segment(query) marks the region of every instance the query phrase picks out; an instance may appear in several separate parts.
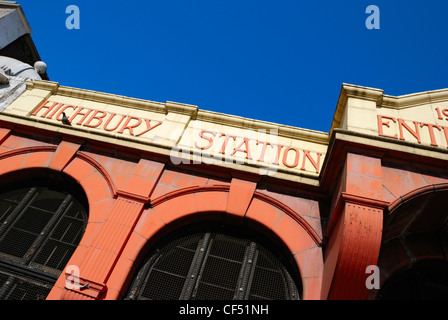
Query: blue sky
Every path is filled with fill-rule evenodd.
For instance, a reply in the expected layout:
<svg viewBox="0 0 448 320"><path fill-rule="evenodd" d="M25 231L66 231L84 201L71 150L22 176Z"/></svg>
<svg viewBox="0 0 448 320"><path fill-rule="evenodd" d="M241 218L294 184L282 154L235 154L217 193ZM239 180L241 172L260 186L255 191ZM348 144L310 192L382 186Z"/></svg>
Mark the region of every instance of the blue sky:
<svg viewBox="0 0 448 320"><path fill-rule="evenodd" d="M329 132L342 82L383 89L386 95L400 95L448 87L446 76L448 72L448 0L368 0L327 1L295 0L225 0L104 1L70 0L47 1L19 0L33 31L32 37L43 61L47 62L49 78L63 85L161 102L172 101L197 105L202 109L284 124L303 128ZM80 9L80 29L66 29L66 7L74 4ZM365 23L369 15L365 9L370 5L376 5L380 11L380 29L367 29Z"/></svg>

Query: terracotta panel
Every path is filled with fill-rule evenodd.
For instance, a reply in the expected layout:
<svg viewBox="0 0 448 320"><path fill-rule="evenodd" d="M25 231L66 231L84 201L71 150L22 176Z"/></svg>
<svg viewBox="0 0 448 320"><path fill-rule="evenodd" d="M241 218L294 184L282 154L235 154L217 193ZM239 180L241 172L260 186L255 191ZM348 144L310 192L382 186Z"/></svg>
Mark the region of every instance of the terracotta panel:
<svg viewBox="0 0 448 320"><path fill-rule="evenodd" d="M306 300L320 300L321 298L321 290L322 282L321 278L303 278L302 281L303 293L303 297L301 297L301 299Z"/></svg>
<svg viewBox="0 0 448 320"><path fill-rule="evenodd" d="M404 195L413 190L425 186L431 183L421 174L399 169L384 167L383 170L383 183L387 189L391 191L397 198Z"/></svg>
<svg viewBox="0 0 448 320"><path fill-rule="evenodd" d="M135 195L140 198L147 199L149 200L150 195L151 195L158 180L163 171L164 165L165 164L157 162L144 159L141 159L135 169L133 174L123 187L122 191L130 195Z"/></svg>
<svg viewBox="0 0 448 320"><path fill-rule="evenodd" d="M188 187L205 185L206 184L208 179L203 177L199 177L194 175L179 173L175 182L176 187L184 188Z"/></svg>
<svg viewBox="0 0 448 320"><path fill-rule="evenodd" d="M53 287L49 294L46 298L46 300L61 300L64 293L65 293L66 289L62 286L60 284L56 283ZM64 283L64 279L61 277L62 282L60 283Z"/></svg>
<svg viewBox="0 0 448 320"><path fill-rule="evenodd" d="M94 172L81 180L79 182L83 188L88 198L89 203L93 203L102 200L111 198L113 195L109 187L104 178L98 171L94 171Z"/></svg>
<svg viewBox="0 0 448 320"><path fill-rule="evenodd" d="M2 159L0 159L0 174L3 174L23 169L23 165L25 161L26 157L26 155L16 155L18 156L9 157Z"/></svg>
<svg viewBox="0 0 448 320"><path fill-rule="evenodd" d="M248 223L252 220L256 221L269 228L273 228L285 214L284 212L280 210L273 206L267 205L265 202L258 199L253 199L248 209L245 217L249 220Z"/></svg>
<svg viewBox="0 0 448 320"><path fill-rule="evenodd" d="M202 213L213 212L225 212L226 210L228 198L228 192L212 191L207 192L201 192L195 193L197 207L197 211Z"/></svg>
<svg viewBox="0 0 448 320"><path fill-rule="evenodd" d="M94 247L116 254L120 253L121 249L125 242L131 230L131 228L127 226L122 225L106 221L102 227L100 236L96 238L93 244Z"/></svg>
<svg viewBox="0 0 448 320"><path fill-rule="evenodd" d="M270 192L266 190L260 190L260 192L267 194L275 199L280 201L289 207L294 211L303 216L309 216L313 217L320 218L319 205L318 201L304 198L300 198L299 196L293 196L281 194L280 193Z"/></svg>
<svg viewBox="0 0 448 320"><path fill-rule="evenodd" d="M134 175L137 175L157 179L159 178L164 167L163 163L153 161L145 159L141 159L137 165L134 171Z"/></svg>
<svg viewBox="0 0 448 320"><path fill-rule="evenodd" d="M295 253L294 258L300 268L301 278L322 278L323 268L323 264L322 247L315 246L310 248L306 248Z"/></svg>
<svg viewBox="0 0 448 320"><path fill-rule="evenodd" d="M104 282L109 274L113 265L117 258L116 253L108 252L98 248L91 248L89 258L84 260L83 264L81 265L80 270L82 274L81 277L98 282Z"/></svg>
<svg viewBox="0 0 448 320"><path fill-rule="evenodd" d="M10 129L2 128L0 128L0 146L6 139L6 138L10 135L11 131Z"/></svg>
<svg viewBox="0 0 448 320"><path fill-rule="evenodd" d="M176 178L179 173L174 171L168 170L164 170L160 178L160 179L159 183L164 184L170 185L173 184Z"/></svg>
<svg viewBox="0 0 448 320"><path fill-rule="evenodd" d="M113 180L115 185L118 190L123 190L131 177L129 174L129 176L111 172L110 175Z"/></svg>
<svg viewBox="0 0 448 320"><path fill-rule="evenodd" d="M144 210L134 230L134 232L139 234L147 240L151 238L151 237L165 226L164 222L153 209Z"/></svg>
<svg viewBox="0 0 448 320"><path fill-rule="evenodd" d="M152 192L156 183L156 180L149 178L141 176L135 175L133 175L126 183L122 190L126 192L127 193L136 195L143 198L148 198L149 196Z"/></svg>
<svg viewBox="0 0 448 320"><path fill-rule="evenodd" d="M105 282L115 266L125 245L131 234L134 226L140 214L143 207L142 203L119 197L113 202L113 206L106 218L105 222L98 224L99 229L93 228L94 224L90 223L90 230L88 230L89 244L89 249L85 255L81 263L82 271L85 275L85 279L89 281L93 281L100 284ZM83 237L83 243L88 242ZM108 209L111 206L107 205Z"/></svg>
<svg viewBox="0 0 448 320"><path fill-rule="evenodd" d="M133 173L137 164L136 162L120 159L116 157L112 157L105 155L99 154L92 152L82 151L87 155L102 165L106 170L112 174L117 173L122 175L129 176Z"/></svg>
<svg viewBox="0 0 448 320"><path fill-rule="evenodd" d="M148 240L143 236L139 233L135 232L133 232L129 238L123 251L120 257L120 259L124 259L132 261L134 261L138 258L144 247L147 244ZM152 231L157 232L154 228Z"/></svg>
<svg viewBox="0 0 448 320"><path fill-rule="evenodd" d="M253 197L254 192L256 188L256 183L242 180L233 178L231 182L227 207L227 213L233 215L237 216L244 217L248 208Z"/></svg>
<svg viewBox="0 0 448 320"><path fill-rule="evenodd" d="M78 158L74 158L64 169L63 172L69 175L77 181L79 182L96 171L95 167L83 160Z"/></svg>
<svg viewBox="0 0 448 320"><path fill-rule="evenodd" d="M439 184L446 183L448 182L448 178L446 178L434 176L427 174L422 174L422 175L426 181L428 181L429 184Z"/></svg>
<svg viewBox="0 0 448 320"><path fill-rule="evenodd" d="M197 208L196 199L194 194L187 194L170 200L162 203L153 208L165 224L168 224L178 219L188 215L197 213L198 209Z"/></svg>
<svg viewBox="0 0 448 320"><path fill-rule="evenodd" d="M347 156L345 169L345 189L341 191L358 196L381 200L383 199L383 189L382 182L383 174L381 162L381 159L357 154L348 153Z"/></svg>
<svg viewBox="0 0 448 320"><path fill-rule="evenodd" d="M173 191L178 189L178 188L172 185L169 185L163 184L159 182L155 187L155 188L151 195L151 201L155 200L161 197L163 197L167 194Z"/></svg>
<svg viewBox="0 0 448 320"><path fill-rule="evenodd" d="M380 178L382 173L381 168L381 159L352 153L348 153L346 163L348 172L352 172L370 176Z"/></svg>
<svg viewBox="0 0 448 320"><path fill-rule="evenodd" d="M101 223L105 221L109 215L112 209L115 202L115 201L116 200L111 197L109 198L100 200L95 202L89 203L89 223Z"/></svg>
<svg viewBox="0 0 448 320"><path fill-rule="evenodd" d="M49 152L34 152L27 154L27 156L24 165L25 168L44 168L48 167L51 157L52 159L53 153Z"/></svg>
<svg viewBox="0 0 448 320"><path fill-rule="evenodd" d="M13 135L14 134L11 134L6 136L6 138L1 145L6 148L8 148L16 150L26 148L44 146L53 146L55 145L51 144L37 140Z"/></svg>
<svg viewBox="0 0 448 320"><path fill-rule="evenodd" d="M310 248L316 246L316 244L312 238L297 222L287 215L284 215L273 227L273 231L277 234L293 254L297 253L305 249Z"/></svg>
<svg viewBox="0 0 448 320"><path fill-rule="evenodd" d="M136 201L124 198L119 197L116 201L114 206L110 214L107 218L107 222L108 221L121 225L128 227L133 227L140 215L143 209L143 203Z"/></svg>
<svg viewBox="0 0 448 320"><path fill-rule="evenodd" d="M62 171L66 166L74 157L80 146L79 144L69 142L65 141L62 141L58 147L49 165L50 168L57 171Z"/></svg>
<svg viewBox="0 0 448 320"><path fill-rule="evenodd" d="M102 223L94 222L90 222L90 218L89 216L89 221L86 228L85 232L81 240L80 245L81 246L91 247L93 244L96 238L97 238L102 226Z"/></svg>
<svg viewBox="0 0 448 320"><path fill-rule="evenodd" d="M381 179L377 178L370 177L365 175L348 173L347 176L346 192L351 194L368 198L383 200L383 184Z"/></svg>
<svg viewBox="0 0 448 320"><path fill-rule="evenodd" d="M340 217L342 223L338 233L333 233L332 237L339 237L340 241L338 253L334 252L332 256L337 257L336 264L330 270L330 266L326 267L325 272L327 276L331 275L332 281L328 299L367 299L369 292L365 285L366 275L366 267L370 265L377 265L378 258L381 242L383 219L383 210L357 204L346 203L343 209L344 210ZM331 249L336 250L337 246ZM350 286L345 285L350 282Z"/></svg>
<svg viewBox="0 0 448 320"><path fill-rule="evenodd" d="M210 185L230 185L230 183L225 181L218 180L212 179L208 179L207 183L205 184Z"/></svg>
<svg viewBox="0 0 448 320"><path fill-rule="evenodd" d="M111 275L107 281L107 285L108 291L105 300L117 299L120 292L126 290L128 282L132 279L128 280L128 276L132 269L133 265L133 261L121 258L117 262Z"/></svg>

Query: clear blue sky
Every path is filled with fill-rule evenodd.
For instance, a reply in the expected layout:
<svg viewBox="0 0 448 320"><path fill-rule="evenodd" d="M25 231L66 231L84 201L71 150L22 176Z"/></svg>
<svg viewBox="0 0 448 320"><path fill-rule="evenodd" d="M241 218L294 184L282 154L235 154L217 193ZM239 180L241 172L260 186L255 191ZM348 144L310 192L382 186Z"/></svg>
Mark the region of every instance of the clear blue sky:
<svg viewBox="0 0 448 320"><path fill-rule="evenodd" d="M183 0L143 1L65 0L51 1L19 0L33 29L32 36L43 61L47 63L50 80L58 82L62 85L110 93L160 102L173 101L197 105L202 109L327 132L330 127L342 83L347 83L383 89L385 94L396 95L447 88L448 62L448 0L415 1L411 0L350 0L344 1L274 0ZM370 14L365 12L368 5L376 5L380 10L380 29L367 30L365 23ZM68 5L77 5L80 11L80 29L66 29L66 19L70 16L65 12Z"/></svg>

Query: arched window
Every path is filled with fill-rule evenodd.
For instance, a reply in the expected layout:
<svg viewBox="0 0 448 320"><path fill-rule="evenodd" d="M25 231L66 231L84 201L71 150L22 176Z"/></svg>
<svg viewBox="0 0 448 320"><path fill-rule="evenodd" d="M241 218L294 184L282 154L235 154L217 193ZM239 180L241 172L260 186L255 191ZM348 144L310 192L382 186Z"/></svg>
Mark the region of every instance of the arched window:
<svg viewBox="0 0 448 320"><path fill-rule="evenodd" d="M175 238L165 242L151 251L144 260L128 292L126 299L135 300L196 300L260 300L264 299L279 300L299 299L299 291L285 260L278 254L278 248L275 254L261 243L261 239L239 234L226 229L207 228L203 230L178 233Z"/></svg>
<svg viewBox="0 0 448 320"><path fill-rule="evenodd" d="M0 300L36 300L45 299L82 238L87 222L87 211L80 200L72 193L63 191L66 185L48 185L36 184L16 188L0 189Z"/></svg>

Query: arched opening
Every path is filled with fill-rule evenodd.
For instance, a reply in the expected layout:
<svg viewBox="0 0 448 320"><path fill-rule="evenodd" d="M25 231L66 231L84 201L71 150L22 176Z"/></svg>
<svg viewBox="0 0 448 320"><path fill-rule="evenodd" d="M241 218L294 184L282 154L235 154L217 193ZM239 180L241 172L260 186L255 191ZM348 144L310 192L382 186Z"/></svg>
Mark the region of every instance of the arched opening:
<svg viewBox="0 0 448 320"><path fill-rule="evenodd" d="M301 293L301 284L296 280L301 278L292 264L293 259L289 256L276 243L275 245L260 233L250 229L214 223L207 222L194 224L176 231L157 242L144 258L127 292L125 299L134 300L285 300L298 300Z"/></svg>
<svg viewBox="0 0 448 320"><path fill-rule="evenodd" d="M29 171L26 180L15 181L12 174L2 177L0 188L0 300L38 300L45 299L78 245L84 233L88 219L88 209L86 197L80 187L69 178L49 179L48 172Z"/></svg>
<svg viewBox="0 0 448 320"><path fill-rule="evenodd" d="M413 191L401 197L388 208L384 220L382 244L378 261L378 266L383 272L380 289L376 292L375 299L448 299L448 264L447 260L448 218L448 205L446 200L448 195L448 184L427 186Z"/></svg>

